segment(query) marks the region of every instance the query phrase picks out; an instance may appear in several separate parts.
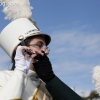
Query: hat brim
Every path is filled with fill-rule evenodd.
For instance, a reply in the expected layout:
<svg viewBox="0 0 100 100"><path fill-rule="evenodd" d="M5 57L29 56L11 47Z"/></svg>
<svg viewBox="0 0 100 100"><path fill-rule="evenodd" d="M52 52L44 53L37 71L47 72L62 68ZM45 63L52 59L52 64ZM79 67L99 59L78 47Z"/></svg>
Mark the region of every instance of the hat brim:
<svg viewBox="0 0 100 100"><path fill-rule="evenodd" d="M32 35L28 37L28 38L32 36L32 37L39 36L43 36L45 40L46 46L49 45L50 41L51 43L51 37L49 35L42 33L40 34ZM27 38L26 37L26 39L27 39Z"/></svg>

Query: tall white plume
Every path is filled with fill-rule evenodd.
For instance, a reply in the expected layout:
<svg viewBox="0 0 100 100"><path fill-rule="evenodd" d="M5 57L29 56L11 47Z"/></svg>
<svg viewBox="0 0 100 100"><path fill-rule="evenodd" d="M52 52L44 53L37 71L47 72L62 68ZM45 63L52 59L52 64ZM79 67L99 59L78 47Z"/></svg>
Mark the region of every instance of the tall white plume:
<svg viewBox="0 0 100 100"><path fill-rule="evenodd" d="M100 96L100 66L97 66L93 68L93 76L92 76L94 84L95 84L95 89Z"/></svg>
<svg viewBox="0 0 100 100"><path fill-rule="evenodd" d="M0 1L3 6L3 12L4 12L6 16L5 19L7 19L11 20L9 19L14 20L20 18L31 18L32 14L31 10L34 8L30 6L30 4L29 0L0 0Z"/></svg>

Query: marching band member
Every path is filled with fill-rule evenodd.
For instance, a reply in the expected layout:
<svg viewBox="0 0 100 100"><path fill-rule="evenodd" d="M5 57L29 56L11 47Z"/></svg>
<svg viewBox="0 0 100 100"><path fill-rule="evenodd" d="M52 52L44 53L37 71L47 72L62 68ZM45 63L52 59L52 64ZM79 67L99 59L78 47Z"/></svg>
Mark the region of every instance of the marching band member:
<svg viewBox="0 0 100 100"><path fill-rule="evenodd" d="M52 65L47 56L49 54L49 50L47 46L48 46L51 40L50 36L46 34L43 34L40 30L36 25L36 24L32 19L31 14L32 16L31 10L32 8L28 0L2 0L2 2L4 1L5 3L10 2L19 2L19 6L18 7L14 6L5 5L3 11L6 15L6 19L12 19L12 22L7 25L2 31L0 35L0 45L10 57L12 59L13 63L12 71L1 71L0 74L0 100L82 100L80 96L79 96L71 89L58 78L54 73L52 69Z"/></svg>

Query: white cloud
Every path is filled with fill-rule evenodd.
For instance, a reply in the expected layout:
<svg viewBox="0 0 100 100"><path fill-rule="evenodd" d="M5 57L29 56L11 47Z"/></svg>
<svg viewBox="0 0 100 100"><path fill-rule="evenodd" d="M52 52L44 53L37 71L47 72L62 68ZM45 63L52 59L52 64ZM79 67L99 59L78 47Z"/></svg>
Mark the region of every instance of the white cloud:
<svg viewBox="0 0 100 100"><path fill-rule="evenodd" d="M58 32L60 31L56 32L58 31L54 32L51 34L52 38L52 42L51 43L54 53L58 53L61 52L63 53L64 51L77 52L81 53L86 56L95 56L99 54L100 54L99 49L100 51L100 44L99 46L100 42L99 40L100 34L92 33L86 33L86 32L84 33L80 31L75 31L77 32L73 31L75 32L69 31L62 31Z"/></svg>
<svg viewBox="0 0 100 100"><path fill-rule="evenodd" d="M86 97L89 96L90 92L89 90L76 90L75 92L82 97Z"/></svg>

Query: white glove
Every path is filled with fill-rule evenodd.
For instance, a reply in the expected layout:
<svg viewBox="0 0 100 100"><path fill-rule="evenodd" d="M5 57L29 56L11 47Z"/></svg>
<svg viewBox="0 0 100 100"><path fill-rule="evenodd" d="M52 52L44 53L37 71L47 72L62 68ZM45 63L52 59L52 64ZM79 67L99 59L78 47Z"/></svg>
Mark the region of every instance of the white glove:
<svg viewBox="0 0 100 100"><path fill-rule="evenodd" d="M25 59L23 54L21 50L20 51L21 46L18 46L17 51L16 49L15 62L15 66L16 68L15 69L25 72L27 74L29 70L30 65L32 60L30 57L27 59Z"/></svg>

